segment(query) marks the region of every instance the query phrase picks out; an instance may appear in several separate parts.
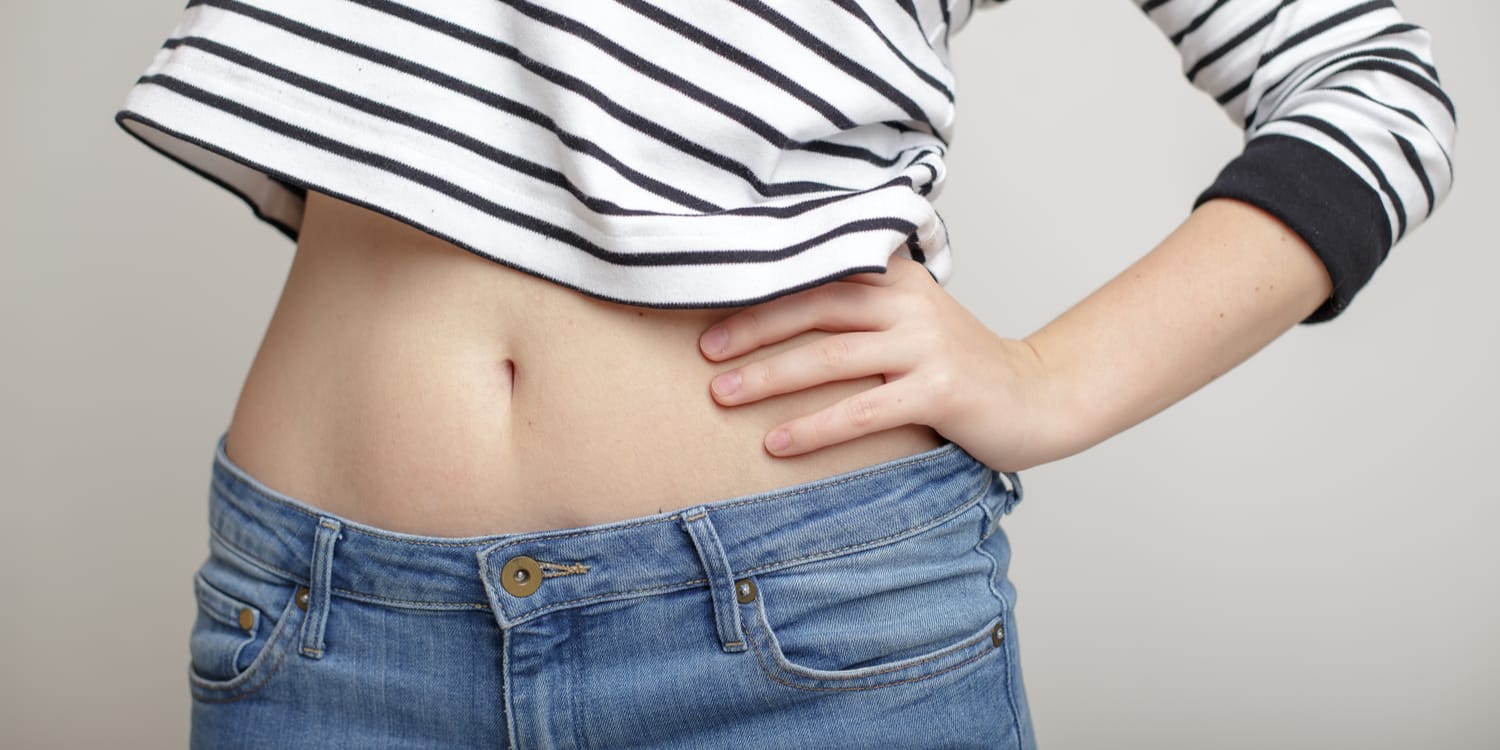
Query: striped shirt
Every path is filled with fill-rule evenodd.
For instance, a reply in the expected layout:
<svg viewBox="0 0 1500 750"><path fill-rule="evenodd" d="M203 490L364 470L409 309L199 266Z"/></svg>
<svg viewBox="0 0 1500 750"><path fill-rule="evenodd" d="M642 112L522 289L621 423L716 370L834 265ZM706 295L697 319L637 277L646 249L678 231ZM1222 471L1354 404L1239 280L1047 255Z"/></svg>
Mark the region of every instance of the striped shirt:
<svg viewBox="0 0 1500 750"><path fill-rule="evenodd" d="M920 261L941 284L951 276L951 249L943 221L931 203L943 183L955 119L955 88L948 44L976 13L1000 0L193 0L115 119L134 137L244 198L258 216L296 238L308 188L389 215L486 258L602 299L647 307L719 307L752 304L858 272L883 270L894 253ZM1344 308L1398 239L1428 215L1450 187L1454 108L1440 88L1424 30L1404 22L1387 0L1136 0L1179 50L1188 80L1214 97L1246 132L1247 146L1198 200L1226 197L1247 201L1280 218L1314 247L1334 278L1334 294L1308 321L1330 319Z"/></svg>

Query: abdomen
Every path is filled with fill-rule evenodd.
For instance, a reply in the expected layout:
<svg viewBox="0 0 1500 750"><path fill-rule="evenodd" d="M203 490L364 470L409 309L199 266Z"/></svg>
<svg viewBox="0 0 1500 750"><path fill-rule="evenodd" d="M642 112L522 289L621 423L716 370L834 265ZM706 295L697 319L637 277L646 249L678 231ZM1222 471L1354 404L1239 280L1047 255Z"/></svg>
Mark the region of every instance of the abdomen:
<svg viewBox="0 0 1500 750"><path fill-rule="evenodd" d="M882 381L878 376L834 383L748 405L722 408L709 396L709 379L741 361L710 363L698 352L698 335L733 309L659 310L604 302L490 261L391 219L311 193L294 262L276 311L239 398L225 447L230 458L269 487L346 518L397 531L438 536L465 536L573 527L629 518L808 481L936 447L944 440L929 428L911 424L795 458L770 457L761 446L765 434L782 421L815 411ZM743 357L746 362L827 334L810 332Z"/></svg>

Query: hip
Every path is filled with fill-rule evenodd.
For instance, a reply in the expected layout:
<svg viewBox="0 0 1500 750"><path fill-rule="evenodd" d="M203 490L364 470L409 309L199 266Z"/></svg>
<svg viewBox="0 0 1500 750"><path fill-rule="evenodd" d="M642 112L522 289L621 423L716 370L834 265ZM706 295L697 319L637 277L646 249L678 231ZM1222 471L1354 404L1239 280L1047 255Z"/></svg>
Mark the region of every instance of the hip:
<svg viewBox="0 0 1500 750"><path fill-rule="evenodd" d="M398 534L332 515L268 488L225 455L222 440L215 455L210 496L210 555L194 577L199 608L190 643L193 747L782 747L1031 748L1034 741L1020 664L1008 541L999 521L1021 498L1018 480L985 467L955 444L779 490L694 505L681 511L574 529L456 539Z"/></svg>

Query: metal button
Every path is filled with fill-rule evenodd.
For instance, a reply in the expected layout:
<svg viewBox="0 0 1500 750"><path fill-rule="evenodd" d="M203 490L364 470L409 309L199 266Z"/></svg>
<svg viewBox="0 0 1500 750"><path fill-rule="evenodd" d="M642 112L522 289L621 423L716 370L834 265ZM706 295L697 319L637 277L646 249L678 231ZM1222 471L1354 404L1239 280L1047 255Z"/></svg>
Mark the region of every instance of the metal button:
<svg viewBox="0 0 1500 750"><path fill-rule="evenodd" d="M742 604L753 602L756 598L757 594L757 589L753 580L747 578L736 581L735 588L737 601Z"/></svg>
<svg viewBox="0 0 1500 750"><path fill-rule="evenodd" d="M242 608L238 614L238 623L243 630L250 631L253 627L255 622L254 613L250 608Z"/></svg>
<svg viewBox="0 0 1500 750"><path fill-rule="evenodd" d="M539 589L542 581L542 573L540 565L532 558L523 555L514 557L507 561L501 570L501 583L504 590L516 597L526 597L531 595Z"/></svg>
<svg viewBox="0 0 1500 750"><path fill-rule="evenodd" d="M297 606L305 612L308 608L309 604L310 590L304 586L299 586L296 591L295 600Z"/></svg>
<svg viewBox="0 0 1500 750"><path fill-rule="evenodd" d="M1004 639L1004 628L1003 623L997 623L992 630L992 644L995 646L1000 646Z"/></svg>

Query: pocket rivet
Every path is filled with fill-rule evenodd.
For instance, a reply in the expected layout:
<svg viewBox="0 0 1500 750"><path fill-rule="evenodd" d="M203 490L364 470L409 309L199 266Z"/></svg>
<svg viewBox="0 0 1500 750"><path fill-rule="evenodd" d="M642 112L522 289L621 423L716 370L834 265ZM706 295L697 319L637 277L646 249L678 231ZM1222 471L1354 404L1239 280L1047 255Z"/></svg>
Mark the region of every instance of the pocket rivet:
<svg viewBox="0 0 1500 750"><path fill-rule="evenodd" d="M755 601L757 594L757 589L753 580L747 578L736 581L735 588L737 601L742 604L746 604Z"/></svg>
<svg viewBox="0 0 1500 750"><path fill-rule="evenodd" d="M253 628L254 622L254 612L249 608L242 608L238 614L238 623L243 630L249 631Z"/></svg>
<svg viewBox="0 0 1500 750"><path fill-rule="evenodd" d="M1004 639L1004 628L1003 623L997 623L992 630L992 644L995 646L1000 646Z"/></svg>
<svg viewBox="0 0 1500 750"><path fill-rule="evenodd" d="M297 606L302 610L307 611L309 604L310 590L304 586L299 586L296 591L295 600Z"/></svg>

